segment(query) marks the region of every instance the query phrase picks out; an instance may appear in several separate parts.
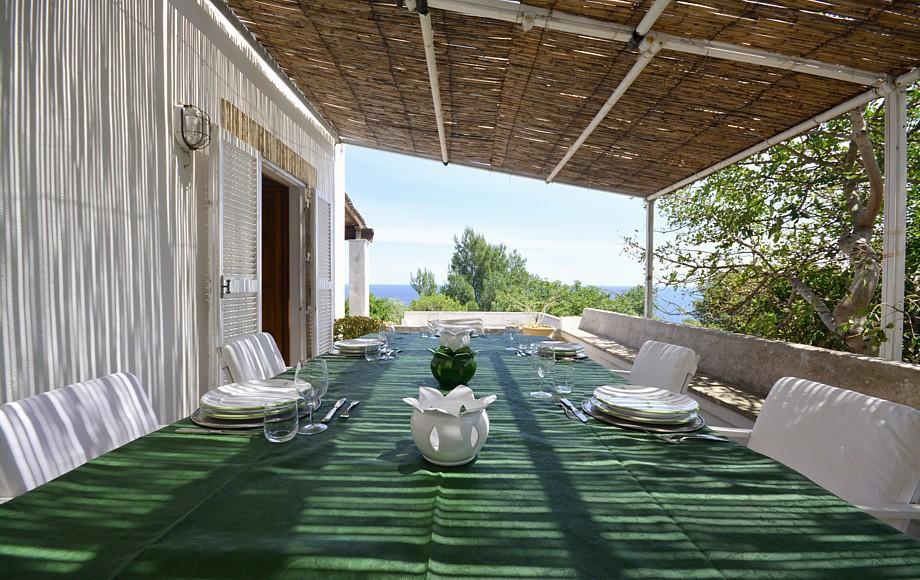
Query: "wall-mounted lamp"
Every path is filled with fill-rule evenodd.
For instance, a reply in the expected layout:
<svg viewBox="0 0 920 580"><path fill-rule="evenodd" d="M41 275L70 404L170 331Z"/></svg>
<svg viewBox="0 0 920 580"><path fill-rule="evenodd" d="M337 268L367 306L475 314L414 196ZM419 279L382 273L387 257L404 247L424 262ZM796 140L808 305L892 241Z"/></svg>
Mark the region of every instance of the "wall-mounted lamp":
<svg viewBox="0 0 920 580"><path fill-rule="evenodd" d="M204 111L198 107L188 104L178 107L179 121L177 135L177 142L189 151L193 151L202 149L208 146L210 141L211 123L209 115Z"/></svg>

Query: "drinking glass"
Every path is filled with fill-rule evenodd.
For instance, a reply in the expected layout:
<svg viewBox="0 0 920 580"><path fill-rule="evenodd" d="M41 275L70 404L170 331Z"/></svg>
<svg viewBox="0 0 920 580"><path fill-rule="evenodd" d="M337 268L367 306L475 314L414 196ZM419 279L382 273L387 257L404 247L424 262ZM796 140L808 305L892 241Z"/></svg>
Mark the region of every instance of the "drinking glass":
<svg viewBox="0 0 920 580"><path fill-rule="evenodd" d="M379 361L381 357L382 351L382 346L376 343L369 343L365 348L365 361L372 362Z"/></svg>
<svg viewBox="0 0 920 580"><path fill-rule="evenodd" d="M553 371L553 387L556 393L563 395L571 394L574 386L574 370L570 364L556 364Z"/></svg>
<svg viewBox="0 0 920 580"><path fill-rule="evenodd" d="M505 333L509 341L509 346L505 349L511 351L516 351L518 350L516 346L517 340L518 328L515 326L506 326Z"/></svg>
<svg viewBox="0 0 920 580"><path fill-rule="evenodd" d="M556 360L552 357L542 356L534 347L534 352L531 354L530 361L539 379L539 384L540 390L529 392L530 396L536 398L548 398L553 395L544 389L544 380L548 378L552 380Z"/></svg>
<svg viewBox="0 0 920 580"><path fill-rule="evenodd" d="M270 402L264 405L263 428L265 437L269 442L276 443L288 442L298 433L298 400L294 400Z"/></svg>
<svg viewBox="0 0 920 580"><path fill-rule="evenodd" d="M310 435L320 433L326 430L328 426L324 424L313 424L312 413L317 404L328 391L329 381L329 375L327 363L322 359L314 359L307 362L305 366L301 369L300 378L294 383L303 404L307 405L309 416L309 423L301 426L297 433L303 435Z"/></svg>

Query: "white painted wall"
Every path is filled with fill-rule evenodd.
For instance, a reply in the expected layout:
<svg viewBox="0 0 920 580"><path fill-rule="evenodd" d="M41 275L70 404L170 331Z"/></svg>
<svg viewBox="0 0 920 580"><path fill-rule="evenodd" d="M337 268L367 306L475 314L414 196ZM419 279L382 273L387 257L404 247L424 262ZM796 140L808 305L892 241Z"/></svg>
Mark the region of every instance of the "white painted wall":
<svg viewBox="0 0 920 580"><path fill-rule="evenodd" d="M317 195L335 202L337 214L345 211L338 200L332 139L245 44L206 0L88 0L74 4L24 0L7 4L3 12L11 18L0 31L0 97L5 120L0 126L0 371L0 402L19 399L62 385L119 370L135 372L150 391L160 421L171 421L194 410L200 393L201 333L206 332L207 204L210 148L195 154L189 167L172 140L172 105L187 102L203 108L219 123L219 99L227 98L309 161L318 171ZM334 287L342 287L345 277L335 279Z"/></svg>
<svg viewBox="0 0 920 580"><path fill-rule="evenodd" d="M335 188L334 243L333 253L336 258L334 264L335 283L334 288L335 310L335 318L345 317L345 300L344 285L347 274L347 261L345 257L347 249L345 237L345 148L343 144L335 147Z"/></svg>

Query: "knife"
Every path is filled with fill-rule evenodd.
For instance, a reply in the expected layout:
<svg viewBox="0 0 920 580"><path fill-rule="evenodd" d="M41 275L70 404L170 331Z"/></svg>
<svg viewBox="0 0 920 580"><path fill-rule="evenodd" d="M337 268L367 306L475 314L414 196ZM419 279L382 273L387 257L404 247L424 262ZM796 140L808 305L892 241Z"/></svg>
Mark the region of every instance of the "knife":
<svg viewBox="0 0 920 580"><path fill-rule="evenodd" d="M340 398L321 420L322 423L329 423L333 418L336 412L347 402L347 398Z"/></svg>
<svg viewBox="0 0 920 580"><path fill-rule="evenodd" d="M572 411L579 420L583 423L587 423L588 419L586 415L578 408L571 403L571 401L566 398L561 398L560 401Z"/></svg>

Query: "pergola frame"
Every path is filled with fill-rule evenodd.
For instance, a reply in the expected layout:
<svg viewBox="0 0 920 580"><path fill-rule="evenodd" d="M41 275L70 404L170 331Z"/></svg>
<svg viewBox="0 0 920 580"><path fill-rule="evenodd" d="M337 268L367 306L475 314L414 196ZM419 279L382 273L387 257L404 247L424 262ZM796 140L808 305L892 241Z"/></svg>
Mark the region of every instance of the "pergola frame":
<svg viewBox="0 0 920 580"><path fill-rule="evenodd" d="M627 49L639 49L637 59L590 121L545 178L547 182L553 181L657 54L669 52L695 56L833 80L840 87L842 82L865 86L868 90L799 123L693 174L663 187L658 182L650 194L635 190L634 182L623 192L619 192L617 182L590 187L605 191L645 197L647 204L646 316L652 316L653 287L654 201L713 173L781 142L797 136L831 119L878 98L885 98L888 117L886 128L885 230L882 290L883 295L882 320L888 339L881 349L882 357L899 359L903 323L905 207L906 201L906 137L905 88L920 79L920 66L896 77L884 72L864 70L850 66L724 42L711 38L691 38L652 30L658 19L667 9L671 0L654 0L635 28L611 21L526 4L497 0L391 0L395 4L418 12L430 90L442 162L448 164L449 142L445 125L430 9L435 9L475 19L480 18L519 25L524 33L534 28L625 44ZM376 138L371 147L405 153L404 149ZM499 164L493 170L515 174L522 168L504 168ZM341 141L364 144L361 140L346 134L341 136ZM218 0L213 0L224 14L233 14ZM469 156L459 155L458 163L470 164ZM251 39L258 52L266 56L260 43ZM898 60L883 59L891 69ZM413 142L411 154L422 155ZM824 59L833 60L833 55L825 51ZM767 48L780 48L775 42ZM329 131L338 137L334 127Z"/></svg>

